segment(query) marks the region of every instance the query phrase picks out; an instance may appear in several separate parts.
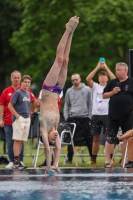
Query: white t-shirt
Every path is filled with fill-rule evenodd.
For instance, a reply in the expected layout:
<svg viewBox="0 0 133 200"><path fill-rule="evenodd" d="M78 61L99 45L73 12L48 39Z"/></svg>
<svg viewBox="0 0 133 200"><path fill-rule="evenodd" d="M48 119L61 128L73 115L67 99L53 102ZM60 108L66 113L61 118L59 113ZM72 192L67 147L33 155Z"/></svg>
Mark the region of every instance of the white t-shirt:
<svg viewBox="0 0 133 200"><path fill-rule="evenodd" d="M92 111L92 115L108 115L108 109L109 99L103 99L103 91L105 87L106 86L102 86L97 83L93 82L93 87L90 89L92 89L93 101Z"/></svg>

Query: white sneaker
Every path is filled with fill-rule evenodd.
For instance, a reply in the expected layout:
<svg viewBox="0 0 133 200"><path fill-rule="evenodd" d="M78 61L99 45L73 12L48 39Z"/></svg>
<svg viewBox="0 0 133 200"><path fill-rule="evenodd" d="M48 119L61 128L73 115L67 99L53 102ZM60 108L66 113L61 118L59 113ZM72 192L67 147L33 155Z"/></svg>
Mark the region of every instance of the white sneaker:
<svg viewBox="0 0 133 200"><path fill-rule="evenodd" d="M4 168L8 169L12 169L13 167L13 162L9 162L9 164Z"/></svg>

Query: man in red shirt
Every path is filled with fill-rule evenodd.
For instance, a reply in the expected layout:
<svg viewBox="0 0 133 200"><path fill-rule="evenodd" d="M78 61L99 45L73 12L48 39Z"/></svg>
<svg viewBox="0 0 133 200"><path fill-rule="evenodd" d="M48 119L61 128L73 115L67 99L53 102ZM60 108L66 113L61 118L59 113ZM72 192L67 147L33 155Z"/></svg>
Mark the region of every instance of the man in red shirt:
<svg viewBox="0 0 133 200"><path fill-rule="evenodd" d="M10 161L8 165L5 167L8 169L12 169L14 160L13 146L14 140L12 140L12 136L13 132L12 127L12 115L8 108L8 104L14 92L21 87L20 84L21 78L21 74L20 72L15 70L11 74L11 79L12 85L3 90L3 91L0 98L0 127L4 127L4 129L6 137L7 146L9 159ZM32 94L30 90L31 101L33 102L31 109L31 111L34 110L34 109L36 105L36 101L34 96L33 93ZM20 156L20 164L24 166L23 162L24 146L23 144L22 150Z"/></svg>

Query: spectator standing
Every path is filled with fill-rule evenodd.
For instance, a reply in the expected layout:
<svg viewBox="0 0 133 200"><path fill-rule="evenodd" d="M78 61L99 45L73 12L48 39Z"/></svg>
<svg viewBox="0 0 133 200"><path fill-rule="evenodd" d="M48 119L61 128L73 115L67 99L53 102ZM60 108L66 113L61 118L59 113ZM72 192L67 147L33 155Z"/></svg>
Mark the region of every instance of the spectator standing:
<svg viewBox="0 0 133 200"><path fill-rule="evenodd" d="M30 87L31 83L31 77L28 75L26 75L22 77L21 84L21 88L15 91L15 92L12 96L8 105L8 107L13 116L13 121L12 125L13 129L13 138L12 138L14 141L13 149L14 153L14 161L13 168L17 168L22 169L26 167L24 166L22 166L20 162L20 154L22 147L23 142L26 141L27 141L29 133L31 119L30 118L35 110L31 110L31 106L32 102L29 91L28 91Z"/></svg>
<svg viewBox="0 0 133 200"><path fill-rule="evenodd" d="M104 89L103 99L104 98L105 99L110 98L109 105L108 125L107 133L109 138L115 138L117 135L117 133L120 125L123 134L129 130L132 129L133 121L132 115L133 105L133 78L129 77L128 76L128 67L126 63L122 62L116 64L116 69L115 67L116 75L116 79L110 81ZM133 137L129 137L128 142L128 157L129 161L130 162L126 163L125 167L132 168L133 166ZM105 149L106 153L105 165L107 165L111 167L109 164L109 159L110 149L108 148L109 149ZM111 142L108 139L106 143Z"/></svg>
<svg viewBox="0 0 133 200"><path fill-rule="evenodd" d="M91 128L91 133L93 136L92 154L91 158L91 162L92 164L96 164L96 160L99 149L100 140L100 136L102 128L103 128L103 134L105 134L107 124L108 110L108 105L109 99L103 99L103 91L108 81L108 75L110 79L114 79L115 77L115 75L113 74L105 63L105 62L102 63L100 62L99 61L95 69L87 76L86 80L88 84L92 91L93 99L92 113ZM95 74L101 69L105 71L100 71L98 74L98 78L99 84L93 81ZM113 151L113 145L107 144L108 146L108 148L112 148L112 153Z"/></svg>
<svg viewBox="0 0 133 200"><path fill-rule="evenodd" d="M71 79L73 86L67 90L65 97L64 114L64 116L65 120L71 123L76 123L76 128L75 132L74 139L74 143L76 142L75 140L81 139L79 138L84 138L85 141L89 151L90 157L92 153L92 137L90 133L91 119L90 121L92 114L92 96L90 88L83 83L81 83L81 79L80 74L76 73L71 76ZM68 161L67 159L66 163L72 163L73 155L73 149L71 145L69 145L68 148Z"/></svg>
<svg viewBox="0 0 133 200"><path fill-rule="evenodd" d="M0 127L4 127L4 129L6 137L7 146L8 154L10 162L9 163L6 167L8 169L12 169L14 160L13 145L14 142L12 138L13 133L12 126L12 115L8 108L8 105L11 98L14 92L21 87L20 83L21 79L21 73L18 71L16 70L11 73L11 81L12 85L4 89L1 95L0 100ZM20 162L22 166L25 166L23 162L24 147L22 144L22 150L20 156ZM32 94L30 90L30 94L33 102L33 107L37 106L36 105L35 96L34 98L33 92Z"/></svg>

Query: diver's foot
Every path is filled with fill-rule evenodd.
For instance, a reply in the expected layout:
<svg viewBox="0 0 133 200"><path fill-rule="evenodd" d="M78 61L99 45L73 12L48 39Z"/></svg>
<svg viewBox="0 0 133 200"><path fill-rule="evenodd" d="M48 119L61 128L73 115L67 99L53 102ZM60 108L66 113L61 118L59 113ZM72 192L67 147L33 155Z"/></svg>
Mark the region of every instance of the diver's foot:
<svg viewBox="0 0 133 200"><path fill-rule="evenodd" d="M74 32L76 28L79 23L79 17L75 16L74 15L75 23L73 27L73 30L72 31Z"/></svg>
<svg viewBox="0 0 133 200"><path fill-rule="evenodd" d="M53 170L57 173L59 173L59 168L52 165L51 164L50 170Z"/></svg>
<svg viewBox="0 0 133 200"><path fill-rule="evenodd" d="M76 27L79 22L79 18L75 16L73 18L72 16L66 25L66 29L70 31L71 32L73 32L74 31Z"/></svg>

